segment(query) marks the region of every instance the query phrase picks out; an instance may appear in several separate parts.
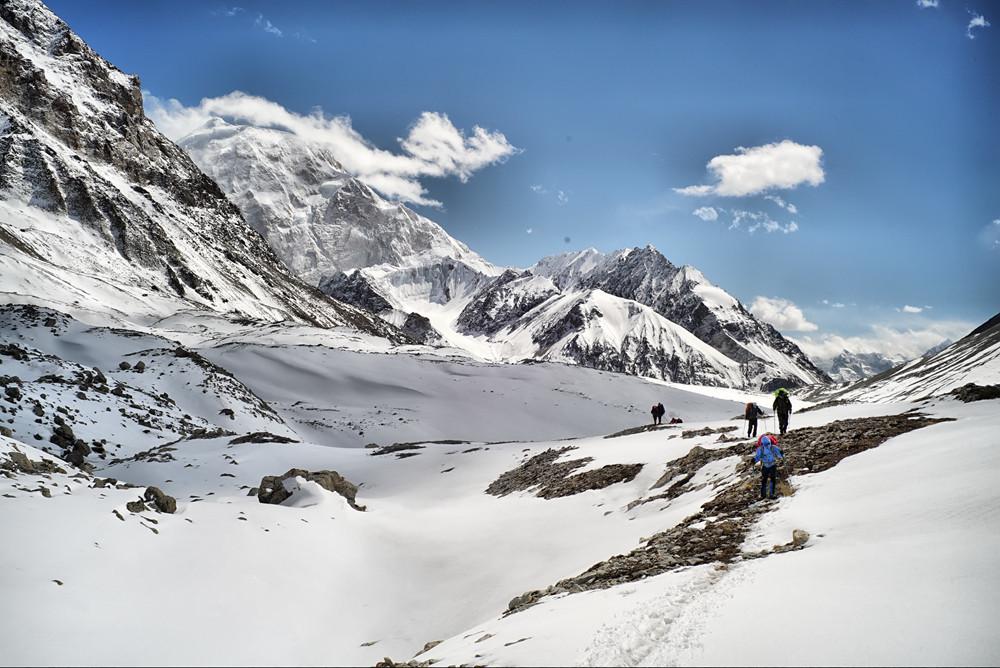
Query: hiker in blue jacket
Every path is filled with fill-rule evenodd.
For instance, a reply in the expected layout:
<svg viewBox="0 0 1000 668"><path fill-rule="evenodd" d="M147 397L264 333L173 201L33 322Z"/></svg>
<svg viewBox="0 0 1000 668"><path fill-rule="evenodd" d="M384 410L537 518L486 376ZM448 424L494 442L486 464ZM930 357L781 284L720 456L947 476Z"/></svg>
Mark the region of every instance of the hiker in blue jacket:
<svg viewBox="0 0 1000 668"><path fill-rule="evenodd" d="M754 462L760 462L762 466L762 471L760 494L761 499L767 498L774 499L775 493L778 461L783 459L783 454L771 437L764 435L760 440L754 458ZM770 492L767 494L767 483L770 479Z"/></svg>

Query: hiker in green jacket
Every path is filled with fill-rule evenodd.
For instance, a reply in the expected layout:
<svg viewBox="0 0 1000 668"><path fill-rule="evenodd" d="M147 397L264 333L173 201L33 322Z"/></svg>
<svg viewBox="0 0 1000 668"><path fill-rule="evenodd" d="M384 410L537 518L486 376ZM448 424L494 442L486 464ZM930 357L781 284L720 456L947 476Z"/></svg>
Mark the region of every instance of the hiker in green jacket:
<svg viewBox="0 0 1000 668"><path fill-rule="evenodd" d="M773 408L778 417L779 425L779 433L783 435L787 430L789 416L792 411L792 406L788 392L785 388L781 388L776 391L776 397L773 403Z"/></svg>

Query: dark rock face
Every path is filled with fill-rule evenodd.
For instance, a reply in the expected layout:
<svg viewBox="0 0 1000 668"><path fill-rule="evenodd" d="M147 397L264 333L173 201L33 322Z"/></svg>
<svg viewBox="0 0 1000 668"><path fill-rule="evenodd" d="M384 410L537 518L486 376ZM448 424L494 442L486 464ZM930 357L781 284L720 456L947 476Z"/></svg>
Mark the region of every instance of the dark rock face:
<svg viewBox="0 0 1000 668"><path fill-rule="evenodd" d="M402 332L417 343L427 345L435 345L441 343L443 339L440 334L432 325L429 319L418 313L410 312L407 316L401 328Z"/></svg>
<svg viewBox="0 0 1000 668"><path fill-rule="evenodd" d="M366 508L356 504L356 495L359 488L335 471L325 470L312 472L301 469L294 468L279 476L265 476L258 487L257 497L260 503L273 504L280 504L292 495L284 486L284 481L291 478L300 477L306 480L315 482L325 489L343 496L352 508L362 511Z"/></svg>
<svg viewBox="0 0 1000 668"><path fill-rule="evenodd" d="M501 497L515 491L521 491L537 488L536 496L547 499L569 496L589 490L602 489L613 484L632 481L642 468L643 464L620 464L608 465L578 474L572 473L577 469L589 463L593 459L588 457L567 461L556 461L565 453L576 448L570 446L558 449L549 449L529 459L515 469L504 473L486 488L486 493Z"/></svg>
<svg viewBox="0 0 1000 668"><path fill-rule="evenodd" d="M477 293L473 300L464 308L457 321L458 330L471 334L495 334L558 292L553 285L550 289L522 290L517 288L532 279L532 274L526 271L521 273L508 269Z"/></svg>
<svg viewBox="0 0 1000 668"><path fill-rule="evenodd" d="M342 273L323 277L319 284L319 289L325 294L345 303L353 305L375 314L381 313L392 309L391 304L375 290L361 272Z"/></svg>
<svg viewBox="0 0 1000 668"><path fill-rule="evenodd" d="M229 443L233 445L237 444L258 443L297 443L297 440L287 437L274 434L267 432L254 432L231 439Z"/></svg>
<svg viewBox="0 0 1000 668"><path fill-rule="evenodd" d="M977 401L995 399L1000 398L1000 384L981 386L974 383L969 383L950 392L959 400L967 403Z"/></svg>
<svg viewBox="0 0 1000 668"><path fill-rule="evenodd" d="M548 595L606 588L683 567L717 562L723 565L739 557L749 559L807 547L808 531L796 529L790 542L759 553L741 553L740 548L751 525L763 514L774 508L774 504L758 503L759 481L749 457L737 465L737 480L721 490L696 513L672 528L654 535L645 541L645 545L627 554L614 556L589 568L580 575L562 580L544 589L528 592L510 600L507 614L523 610ZM789 476L823 472L846 457L876 447L894 436L946 420L911 414L837 421L821 427L792 430L782 437L780 444L786 458L778 473L780 495L795 494ZM716 449L693 448L687 455L667 463L667 469L653 488L669 485L663 494L634 501L629 507L657 500L671 500L694 489L690 484L696 473L708 463L729 457L752 455L752 446L745 443Z"/></svg>

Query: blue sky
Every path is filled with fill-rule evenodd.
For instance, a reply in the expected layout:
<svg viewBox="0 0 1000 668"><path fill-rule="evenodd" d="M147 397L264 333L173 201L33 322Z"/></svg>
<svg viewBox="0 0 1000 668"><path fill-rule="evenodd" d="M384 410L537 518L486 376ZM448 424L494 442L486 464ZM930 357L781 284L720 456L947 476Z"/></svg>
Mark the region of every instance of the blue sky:
<svg viewBox="0 0 1000 668"><path fill-rule="evenodd" d="M125 71L140 75L145 91L189 108L237 90L275 102L296 115L320 108L327 117L350 116L351 127L372 145L399 154L400 143L424 112L439 112L469 135L477 125L519 150L502 161L470 168L469 178L419 176L425 199L442 205L416 208L495 263L527 266L543 255L592 246L605 250L652 243L677 264L692 264L749 306L754 303L785 331L815 344L836 334L874 342L913 332L913 342L954 335L1000 311L1000 222L1000 131L1000 49L997 38L998 6L981 0L870 2L446 2L134 2L50 0L49 5L98 51ZM738 196L681 194L675 189L711 184L724 194L730 176L712 174L705 166L716 156L737 156L737 147L764 147L784 142L821 151L805 176ZM760 166L724 158L722 163L767 170L768 148Z"/></svg>

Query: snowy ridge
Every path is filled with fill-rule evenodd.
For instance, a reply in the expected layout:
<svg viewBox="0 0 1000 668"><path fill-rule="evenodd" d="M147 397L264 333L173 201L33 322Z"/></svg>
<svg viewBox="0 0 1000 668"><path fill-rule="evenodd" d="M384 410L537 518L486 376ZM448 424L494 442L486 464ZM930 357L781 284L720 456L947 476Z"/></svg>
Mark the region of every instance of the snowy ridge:
<svg viewBox="0 0 1000 668"><path fill-rule="evenodd" d="M292 277L260 236L246 225L238 211L180 149L164 138L144 116L138 79L125 75L94 52L42 4L28 0L11 0L0 5L0 79L8 83L0 92L0 289L6 300L50 304L98 321L141 322L183 309L203 308L270 320L292 319L326 325L347 325L390 336L399 334L364 311L334 302Z"/></svg>

